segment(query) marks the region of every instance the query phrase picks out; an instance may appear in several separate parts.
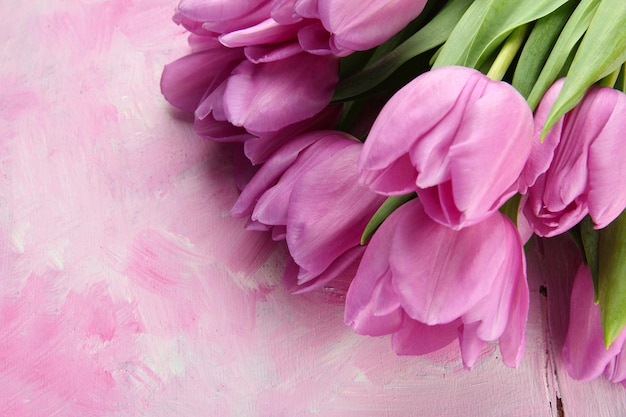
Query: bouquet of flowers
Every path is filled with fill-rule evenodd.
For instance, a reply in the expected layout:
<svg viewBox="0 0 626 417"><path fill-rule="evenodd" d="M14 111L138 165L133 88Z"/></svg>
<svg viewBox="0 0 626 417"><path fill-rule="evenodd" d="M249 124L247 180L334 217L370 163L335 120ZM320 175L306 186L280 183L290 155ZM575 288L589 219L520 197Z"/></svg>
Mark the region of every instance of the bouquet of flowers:
<svg viewBox="0 0 626 417"><path fill-rule="evenodd" d="M282 277L287 290L296 293L320 289L339 276L352 278L345 299L345 322L361 335L391 335L393 348L398 354L419 355L438 350L458 338L464 365L471 369L486 343L498 342L504 364L516 368L522 359L529 299L524 246L528 241L567 233L579 246L582 261L572 288L569 328L562 355L572 377L586 381L604 373L612 382L626 381L626 358L622 360L626 320L626 151L626 8L622 0L375 0L371 1L335 0L181 0L173 20L188 30L191 53L165 66L161 81L162 93L173 106L193 114L196 134L212 141L243 143L235 170L241 193L230 213L247 219L249 229L268 231L276 241L284 241L290 255Z"/></svg>

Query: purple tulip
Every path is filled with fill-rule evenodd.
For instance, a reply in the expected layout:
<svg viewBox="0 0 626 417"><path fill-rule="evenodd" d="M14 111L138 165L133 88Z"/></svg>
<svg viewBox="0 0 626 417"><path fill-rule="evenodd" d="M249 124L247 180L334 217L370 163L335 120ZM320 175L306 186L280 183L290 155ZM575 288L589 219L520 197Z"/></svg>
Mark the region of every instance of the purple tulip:
<svg viewBox="0 0 626 417"><path fill-rule="evenodd" d="M478 224L456 231L435 222L427 215L420 199L414 199L401 206L386 219L370 241L347 295L345 320L357 333L372 335L392 334L393 349L400 354L420 355L439 349L459 337L464 366L471 368L478 357L485 342L499 340L504 363L515 368L519 365L524 348L524 335L529 303L525 260L519 235L510 220L500 213L495 213Z"/></svg>
<svg viewBox="0 0 626 417"><path fill-rule="evenodd" d="M626 191L623 184L626 179L626 148L623 144L623 134L626 130L626 95L614 89L603 87L592 87L577 106L563 117L547 134L543 143L538 140L548 114L562 87L564 80L559 80L548 90L538 108L535 117L537 137L526 169L523 176L525 184L529 187L522 212L538 235L550 237L565 232L589 214L597 228L603 228L616 218L626 207Z"/></svg>
<svg viewBox="0 0 626 417"><path fill-rule="evenodd" d="M199 135L207 139L224 142L245 142L252 140L255 145L246 146L246 153L254 163L260 163L285 140L308 129L322 129L334 126L337 120L338 106L328 106L338 79L338 61L335 57L309 55L300 49L296 54L280 56L280 50L272 50L274 61L254 63L246 59L243 47L227 48L212 37L193 35L189 38L194 52L165 66L161 80L161 90L167 100L182 111L194 112L195 117L194 128Z"/></svg>
<svg viewBox="0 0 626 417"><path fill-rule="evenodd" d="M333 57L314 56L304 52L281 60L267 63L255 64L246 60L234 69L226 82L223 98L224 111L229 122L253 132L267 132L276 131L293 123L299 122L312 117L323 110L330 103L338 78L338 60Z"/></svg>
<svg viewBox="0 0 626 417"><path fill-rule="evenodd" d="M600 306L594 303L594 292L592 278L588 267L581 264L574 281L571 295L570 314L568 331L562 353L567 372L575 379L584 381L594 379L604 374L607 379L613 382L620 382L626 386L626 350L624 346L626 339L626 333L624 329L608 349L604 346L603 329L602 331Z"/></svg>
<svg viewBox="0 0 626 417"><path fill-rule="evenodd" d="M330 131L316 131L299 136L284 144L264 163L243 190L231 212L234 217L250 217L251 227L258 230L271 228L275 239L285 239L293 261L285 271L285 284L293 291L311 290L325 284L358 260L364 248L360 246L360 237L366 225L385 198L370 191L359 184L356 163L362 144L345 133Z"/></svg>
<svg viewBox="0 0 626 417"><path fill-rule="evenodd" d="M518 191L519 176L526 163L532 145L534 124L531 111L523 97L508 84L491 80L477 70L461 67L442 67L423 74L398 91L383 108L375 122L365 143L359 163L362 182L377 192L387 195L398 195L416 191L427 213L439 223L458 229L481 221L497 210L504 202Z"/></svg>
<svg viewBox="0 0 626 417"><path fill-rule="evenodd" d="M161 90L166 99L174 106L184 111L194 112L203 98L212 92L221 82L227 78L231 71L245 59L242 48L233 49L224 47L213 38L197 36L193 38L196 43L202 42L195 46L196 51L165 66L161 78Z"/></svg>
<svg viewBox="0 0 626 417"><path fill-rule="evenodd" d="M354 51L360 51L370 49L383 43L401 30L421 13L427 0L403 0L391 2L383 0L368 1L328 0L309 0L307 1L297 1L294 6L295 12L304 17L314 19L319 19L319 24L314 24L302 30L299 36L300 42L306 50L319 53L325 49L338 56L344 56Z"/></svg>

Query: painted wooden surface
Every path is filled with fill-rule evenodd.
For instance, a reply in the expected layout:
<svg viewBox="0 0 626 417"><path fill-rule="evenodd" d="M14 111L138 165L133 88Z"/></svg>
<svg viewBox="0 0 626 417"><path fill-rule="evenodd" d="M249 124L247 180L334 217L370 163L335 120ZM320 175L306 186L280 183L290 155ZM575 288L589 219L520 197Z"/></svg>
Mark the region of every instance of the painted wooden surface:
<svg viewBox="0 0 626 417"><path fill-rule="evenodd" d="M171 110L159 94L159 76L164 64L186 53L186 34L169 20L176 3L172 0L11 0L0 2L0 416L230 416L288 417L314 415L326 417L371 416L626 416L626 391L603 380L584 383L571 380L563 370L559 352L562 343L565 299L553 296L566 287L568 274L559 274L541 258L545 245L558 245L552 240L535 249L529 270L532 300L524 362L518 370L503 367L496 346L488 348L472 372L463 370L457 345L423 358L394 356L388 339L357 336L343 324L342 292L328 290L301 296L287 295L279 283L284 254L265 234L245 231L242 222L227 215L237 194L226 149L194 137L185 116ZM560 271L567 270L568 259L564 254Z"/></svg>

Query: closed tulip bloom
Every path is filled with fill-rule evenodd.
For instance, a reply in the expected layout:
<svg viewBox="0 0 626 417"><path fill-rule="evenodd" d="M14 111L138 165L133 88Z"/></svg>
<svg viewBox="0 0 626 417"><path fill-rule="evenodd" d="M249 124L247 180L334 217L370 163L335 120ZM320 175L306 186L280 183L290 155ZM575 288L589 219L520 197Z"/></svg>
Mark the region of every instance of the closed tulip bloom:
<svg viewBox="0 0 626 417"><path fill-rule="evenodd" d="M359 162L359 168L363 183L377 192L387 195L399 195L416 191L428 215L441 224L457 229L477 223L496 211L504 202L518 191L520 174L526 163L532 145L534 125L531 111L523 97L509 84L492 80L476 70L463 67L441 67L421 75L397 92L382 109L367 138Z"/></svg>
<svg viewBox="0 0 626 417"><path fill-rule="evenodd" d="M357 260L363 252L360 242L361 233L377 209L384 202L384 197L370 191L358 182L356 163L362 144L345 133L331 131L318 131L296 137L277 150L260 168L243 190L231 212L236 217L250 217L254 229L271 228L275 239L285 239L293 262L285 271L285 283L291 291L313 290L331 280Z"/></svg>
<svg viewBox="0 0 626 417"><path fill-rule="evenodd" d="M355 51L367 50L380 45L401 30L421 13L427 0L403 0L390 2L385 0L378 0L365 2L361 1L337 0L306 0L295 2L295 12L307 18L319 19L319 24L313 24L308 28L303 30L299 36L301 43L306 50L314 49L321 51L325 49L339 56L343 56Z"/></svg>
<svg viewBox="0 0 626 417"><path fill-rule="evenodd" d="M190 38L194 52L165 66L161 80L161 90L167 100L181 110L194 113L194 128L199 135L210 140L225 142L246 142L253 139L255 145L246 146L246 153L254 163L260 163L287 138L313 128L325 129L335 125L340 107L329 105L338 77L338 61L335 57L310 55L302 51L275 61L254 63L247 60L242 47L228 48L219 43L215 38L194 35Z"/></svg>
<svg viewBox="0 0 626 417"><path fill-rule="evenodd" d="M615 341L607 349L604 344L600 307L594 303L594 293L593 284L589 268L585 265L581 265L577 273L571 293L570 315L568 330L562 354L567 371L574 379L587 381L603 375L610 381L626 385L626 350L624 346L626 339L626 331L622 331Z"/></svg>
<svg viewBox="0 0 626 417"><path fill-rule="evenodd" d="M272 62L255 64L246 60L240 63L232 72L227 81L223 96L223 106L228 122L254 132L267 132L276 131L289 125L312 117L323 110L330 102L338 79L338 60L334 57L319 57L302 52L284 59Z"/></svg>
<svg viewBox="0 0 626 417"><path fill-rule="evenodd" d="M519 236L510 220L497 212L478 224L456 231L435 222L427 215L420 199L414 199L401 206L386 219L370 241L347 295L345 320L357 333L372 335L392 334L393 349L400 354L420 355L436 350L448 344L458 337L465 366L472 368L485 342L499 340L504 363L514 367L519 365L524 348L524 335L529 303L525 261Z"/></svg>
<svg viewBox="0 0 626 417"><path fill-rule="evenodd" d="M549 237L565 232L589 214L597 228L605 227L626 208L626 190L623 185L626 178L626 148L623 143L626 126L626 94L608 87L592 87L577 106L563 117L547 134L543 143L539 143L539 136L548 114L562 87L564 80L559 80L546 93L536 112L537 138L524 176L525 182L529 187L522 212L538 235Z"/></svg>
<svg viewBox="0 0 626 417"><path fill-rule="evenodd" d="M202 100L214 90L229 75L231 71L245 59L242 47L234 49L224 47L212 38L196 36L189 39L194 41L199 45L194 45L196 51L165 65L161 78L161 90L166 99L174 106L183 111L194 112Z"/></svg>
<svg viewBox="0 0 626 417"><path fill-rule="evenodd" d="M255 142L246 148L246 153L255 164L260 163L288 138L311 129L325 129L334 127L338 106L329 106L339 75L339 61L337 57L313 55L305 52L298 42L298 31L311 23L295 13L293 2L276 2L265 0L250 0L239 2L218 1L182 0L179 5L174 20L194 33L189 38L193 53L168 64L164 69L161 81L162 92L168 101L181 110L194 113L194 130L202 137L219 142ZM274 11L289 23L283 24L270 17Z"/></svg>

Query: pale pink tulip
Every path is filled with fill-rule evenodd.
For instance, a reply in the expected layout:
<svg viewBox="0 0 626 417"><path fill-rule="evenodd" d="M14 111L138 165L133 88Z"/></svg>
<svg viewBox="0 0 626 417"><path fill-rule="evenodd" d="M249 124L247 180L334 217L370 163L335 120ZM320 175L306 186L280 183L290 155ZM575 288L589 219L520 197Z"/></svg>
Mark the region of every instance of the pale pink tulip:
<svg viewBox="0 0 626 417"><path fill-rule="evenodd" d="M538 139L548 114L562 87L564 80L560 80L547 91L535 114L536 140L523 176L525 185L529 187L524 200L523 213L537 234L549 237L565 232L589 214L597 228L605 227L626 208L626 190L623 185L626 180L626 148L623 143L623 137L626 130L626 95L619 91L604 87L592 87L577 106L563 117L548 133L543 144Z"/></svg>
<svg viewBox="0 0 626 417"><path fill-rule="evenodd" d="M581 265L574 281L571 296L570 313L568 330L562 353L567 372L576 380L592 380L603 374L609 381L626 383L626 350L624 346L626 339L626 331L622 331L608 349L604 345L604 341L601 320L600 306L594 303L594 292L592 280L589 268L585 265Z"/></svg>
<svg viewBox="0 0 626 417"><path fill-rule="evenodd" d="M522 96L509 84L491 80L477 70L461 67L441 67L421 75L397 92L382 109L366 140L359 163L362 182L375 191L387 195L398 195L416 191L427 213L437 222L456 229L477 223L497 210L504 202L518 191L519 176L526 163L532 145L534 124L530 109Z"/></svg>
<svg viewBox="0 0 626 417"><path fill-rule="evenodd" d="M499 340L504 363L514 367L519 365L524 349L524 334L529 302L525 260L519 235L510 220L499 213L495 213L479 223L456 231L435 222L427 215L420 199L414 199L394 211L383 223L369 243L355 277L350 286L346 301L345 321L358 333L372 335L392 334L393 349L400 354L419 355L439 349L459 337L464 366L472 367L478 357L485 342Z"/></svg>
<svg viewBox="0 0 626 417"><path fill-rule="evenodd" d="M356 261L364 251L360 244L360 237L366 225L385 198L370 191L359 184L355 164L363 144L346 134L333 131L317 131L301 135L286 143L268 158L243 190L231 212L234 217L250 217L251 227L255 229L272 228L274 239L285 239L295 266L288 267L285 273L285 284L293 291L309 290L316 288L332 279Z"/></svg>

